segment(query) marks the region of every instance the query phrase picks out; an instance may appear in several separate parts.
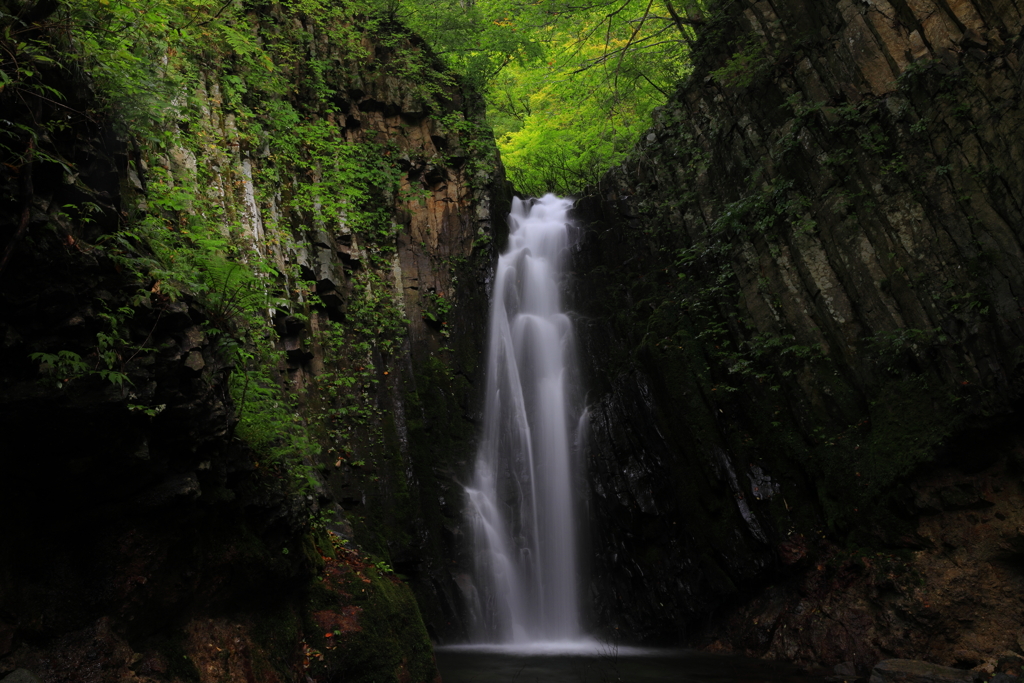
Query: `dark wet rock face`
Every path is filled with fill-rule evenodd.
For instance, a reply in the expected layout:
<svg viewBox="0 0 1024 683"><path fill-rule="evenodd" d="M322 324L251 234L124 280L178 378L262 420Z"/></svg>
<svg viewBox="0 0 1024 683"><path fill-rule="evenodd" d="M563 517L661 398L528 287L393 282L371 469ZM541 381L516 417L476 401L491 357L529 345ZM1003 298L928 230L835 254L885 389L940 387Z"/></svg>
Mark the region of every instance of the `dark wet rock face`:
<svg viewBox="0 0 1024 683"><path fill-rule="evenodd" d="M460 580L464 580L461 495L475 437L476 385L485 319L494 191L504 189L490 146L466 150L481 113L479 101L450 83L430 107L415 94L419 85L378 72L386 54L365 72L338 67L326 75L337 95L329 117L297 90L287 105L333 127L329 134L354 145L372 137L402 159L401 193L388 197L384 219L395 231L386 258L373 258L342 220L329 230L277 202L294 189L286 178L264 193L258 183L278 170L263 144L240 133L222 96L230 65L203 60L196 83L207 105L171 149L145 161L145 141L104 117L98 88L80 70L46 69L44 82L67 96L60 107L24 110L10 88L0 93L0 110L21 122L65 120L65 107L91 116L53 127L44 144L79 172L74 183L50 156L0 167L0 409L0 677L24 669L49 682L167 681L434 680L430 637L452 639L464 633ZM294 413L322 443L322 462L297 450L286 457L310 476L297 487L294 473L239 437L240 406L229 392L228 377L236 367L233 305L184 287L171 298L161 277L132 274L122 250L109 247L154 198L148 189L158 166L180 180L201 170L210 185L232 188L217 195L213 214L238 216L244 235L259 240L270 216L288 228L288 247L258 245L279 270L302 278L321 299L311 307L300 288L277 283L290 302L268 323L278 332L280 360L263 381L293 390ZM377 268L375 285L410 323L390 353L364 351L359 361L378 370L364 393L372 423L341 454L327 432L315 384L344 364L317 336L334 323L349 324L361 274ZM277 6L249 22L326 60L332 49L304 18ZM181 210L169 231L194 219ZM42 50L52 34L32 28ZM32 150L27 137L11 143Z"/></svg>
<svg viewBox="0 0 1024 683"><path fill-rule="evenodd" d="M295 598L317 572L318 555L302 551L309 514L281 482L258 474L252 453L229 438L236 416L224 383L229 369L215 346L198 330L207 313L187 302L165 303L137 312L125 333L129 339L147 339L149 349L124 363L129 383L120 388L99 377L70 379L29 359L29 352L69 349L88 356L87 331L100 325L92 299L98 288L115 303L131 288L104 264L85 258L52 258L46 252L23 249L4 274L3 391L0 395L0 426L7 445L3 456L0 573L0 654L3 670L21 665L49 680L118 680L137 673L139 680L160 680L162 675L188 675L193 665L184 657L193 650L175 632L202 613L233 613L246 624L234 630L236 637L248 639L273 602ZM72 320L70 329L51 326L54 320ZM150 411L131 407L137 400L158 408Z"/></svg>
<svg viewBox="0 0 1024 683"><path fill-rule="evenodd" d="M853 660L863 675L883 656L927 657L951 666L971 652L980 666L1017 647L1019 572L1003 570L990 543L1014 547L1010 510L1020 505L1019 462L1024 273L1022 242L1020 16L1011 6L781 1L726 4L699 33L696 73L659 113L634 155L576 204L581 234L573 253L573 300L587 372L592 433L587 450L595 622L655 640L692 639L761 656L833 664ZM1011 477L998 493L988 484L995 471ZM962 614L969 594L986 607Z"/></svg>

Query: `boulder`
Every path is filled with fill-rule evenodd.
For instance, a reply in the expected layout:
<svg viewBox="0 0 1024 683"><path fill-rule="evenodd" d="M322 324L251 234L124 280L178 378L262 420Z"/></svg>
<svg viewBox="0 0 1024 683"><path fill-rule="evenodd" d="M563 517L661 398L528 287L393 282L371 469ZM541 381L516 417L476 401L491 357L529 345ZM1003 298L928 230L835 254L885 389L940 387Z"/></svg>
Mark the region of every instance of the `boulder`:
<svg viewBox="0 0 1024 683"><path fill-rule="evenodd" d="M856 665L852 662L843 662L835 666L833 670L835 675L847 677L856 677Z"/></svg>
<svg viewBox="0 0 1024 683"><path fill-rule="evenodd" d="M869 683L973 683L979 680L978 674L971 671L952 668L915 660L894 659L879 662L872 671Z"/></svg>

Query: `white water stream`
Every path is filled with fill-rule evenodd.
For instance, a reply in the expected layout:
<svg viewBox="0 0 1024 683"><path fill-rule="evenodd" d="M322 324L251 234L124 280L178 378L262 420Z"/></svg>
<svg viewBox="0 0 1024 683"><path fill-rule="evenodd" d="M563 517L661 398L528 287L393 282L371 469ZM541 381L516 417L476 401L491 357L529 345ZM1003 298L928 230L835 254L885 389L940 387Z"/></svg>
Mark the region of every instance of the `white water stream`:
<svg viewBox="0 0 1024 683"><path fill-rule="evenodd" d="M472 485L467 488L476 562L476 584L479 606L476 641L524 645L581 640L577 525L573 485L576 469L575 446L583 416L577 397L575 353L571 324L561 307L562 266L568 243L567 214L572 202L549 195L537 200L513 200L508 249L499 259L495 278L488 340L484 432Z"/></svg>

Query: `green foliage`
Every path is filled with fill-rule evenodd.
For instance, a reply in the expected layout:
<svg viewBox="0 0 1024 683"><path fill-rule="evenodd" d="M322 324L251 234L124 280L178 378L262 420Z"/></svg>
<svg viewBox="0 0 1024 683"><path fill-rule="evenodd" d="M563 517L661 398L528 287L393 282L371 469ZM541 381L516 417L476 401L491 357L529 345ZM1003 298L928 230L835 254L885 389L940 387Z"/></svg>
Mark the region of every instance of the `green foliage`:
<svg viewBox="0 0 1024 683"><path fill-rule="evenodd" d="M462 148L462 152L469 155L467 166L470 187L478 188L481 181L486 181L498 164L497 150L492 139L492 132L488 127L467 118L463 112L454 112L437 117L443 131L452 132L458 135Z"/></svg>
<svg viewBox="0 0 1024 683"><path fill-rule="evenodd" d="M368 272L355 286L356 295L351 301L347 312L348 328L352 333L351 353L358 355L367 354L374 350L390 355L397 351L407 329L408 321L403 315L390 285L378 273ZM332 329L337 329L338 325L331 325Z"/></svg>
<svg viewBox="0 0 1024 683"><path fill-rule="evenodd" d="M68 0L60 6L62 19L68 26L68 47L102 97L97 101L126 125L157 125L174 115L174 96L187 79L174 60L172 42L176 31L180 39L194 41L196 36L179 28L188 24L190 8L196 15L214 12L214 2L185 3L181 2L137 2L133 0ZM170 55L166 68L160 68Z"/></svg>
<svg viewBox="0 0 1024 683"><path fill-rule="evenodd" d="M324 371L314 379L325 408L320 416L321 425L329 430L330 440L336 447L351 453L356 436L355 430L368 425L376 412L369 392L378 382L372 362L369 341L355 340L352 332L339 324L333 323L320 336L322 347L337 361L341 361L336 369Z"/></svg>
<svg viewBox="0 0 1024 683"><path fill-rule="evenodd" d="M99 311L96 316L104 326L95 335L95 345L87 356L88 361L72 350L60 350L56 353L36 352L29 355L30 359L40 363L40 374L54 380L58 389L66 388L71 382L85 378L98 378L124 391L132 384L124 370L125 354L130 352L131 356L153 350L133 345L125 337L125 324L134 314L134 309L124 306L112 312L104 299L97 299L95 304Z"/></svg>
<svg viewBox="0 0 1024 683"><path fill-rule="evenodd" d="M261 325L263 311L270 309L286 310L291 304L285 299L273 296L268 290L268 281L258 276L272 276L276 273L267 263L258 260L242 263L226 258L216 246L227 244L221 240L205 240L198 251L194 272L200 273L203 279L192 290L202 296L212 329L208 331L216 334L238 322L251 328Z"/></svg>
<svg viewBox="0 0 1024 683"><path fill-rule="evenodd" d="M681 3L679 11L671 2L647 0L601 1L583 6L561 0L484 0L473 2L415 0L390 6L395 15L425 37L446 63L488 96L488 116L511 180L520 192L538 195L551 191L568 195L596 182L602 171L621 161L650 123L650 111L664 100L689 69L688 50L694 36L692 26L701 22L703 2Z"/></svg>
<svg viewBox="0 0 1024 683"><path fill-rule="evenodd" d="M125 305L97 303L99 326L92 348L33 353L46 380L63 385L93 376L127 390L126 362L151 350L127 333L138 308L159 309L179 299L204 312L206 344L231 371L229 386L239 419L235 435L249 446L265 470L287 477L302 494L316 486L314 464L328 442L349 449L357 435L376 430L382 412L371 403L377 365L399 349L407 327L391 276L396 228L392 217L403 175L396 146L376 142L370 132L351 133L340 105L349 89L361 88L353 62L369 77L391 83L399 79L424 110L450 108L443 100L454 81L406 30L381 13L359 16L366 6L299 0L281 3L259 17L241 4L192 0L62 0L43 35L6 14L0 24L0 94L5 102L45 96L59 108L62 97L39 72L68 67L93 91L91 117L111 119L130 142L129 172L139 192L126 192L116 227L108 225L89 252L113 265L134 291ZM365 259L353 271L344 320L317 327L308 341L325 346L330 363L305 393L287 380L287 361L274 323L286 316L306 322L322 303L300 265L305 243L315 231L346 236ZM64 116L45 121L8 120L6 108L0 115L0 146L11 163L24 163L34 149L36 159L60 164L71 179L77 177L75 166L41 145L62 129ZM459 112L449 112L439 123L460 139L477 171L488 171L488 133ZM65 206L61 219L79 225L110 216L104 200ZM327 406L325 425L304 423L299 409L311 404ZM155 418L163 406L130 404L131 411Z"/></svg>
<svg viewBox="0 0 1024 683"><path fill-rule="evenodd" d="M882 332L865 339L866 347L871 357L888 372L895 375L904 373L915 357L923 357L929 347L946 343L948 339L939 328L925 330L906 328L900 328L890 331Z"/></svg>
<svg viewBox="0 0 1024 683"><path fill-rule="evenodd" d="M749 86L757 79L765 74L771 62L771 58L764 44L758 40L750 38L746 38L737 45L738 49L729 59L724 66L711 72L712 77L720 84L727 87L743 88Z"/></svg>
<svg viewBox="0 0 1024 683"><path fill-rule="evenodd" d="M452 300L436 292L429 292L423 297L426 301L423 311L424 318L431 322L441 326L441 331L443 336L448 337L449 333L447 326L447 319L454 306Z"/></svg>
<svg viewBox="0 0 1024 683"><path fill-rule="evenodd" d="M298 413L296 397L282 390L279 382L271 374L273 368L268 358L275 351L267 350L261 357L243 352L238 355L245 364L237 367L230 377L229 387L232 398L240 410L235 435L249 445L259 457L263 467L273 472L290 474L297 490L301 493L311 492L316 486L312 464L322 449L312 437Z"/></svg>
<svg viewBox="0 0 1024 683"><path fill-rule="evenodd" d="M764 187L749 193L737 201L724 207L720 215L711 226L711 234L721 234L726 232L741 233L751 230L764 233L775 226L777 219L787 216L791 217L807 204L805 198L795 195L791 201L789 195L794 184L787 179L773 185Z"/></svg>
<svg viewBox="0 0 1024 683"><path fill-rule="evenodd" d="M44 100L60 103L65 99L65 95L47 82L46 73L61 68L61 63L48 42L37 37L37 27L28 25L17 17L0 10L0 92L4 102L16 103L32 112L37 101ZM0 107L0 152L9 168L18 168L35 156L61 164L68 172L71 168L66 161L48 152L43 133L64 130L68 125L67 119L50 123L50 131L41 130L41 122L33 116L29 121L19 120L15 115L17 108ZM32 141L31 145L23 144L26 137Z"/></svg>
<svg viewBox="0 0 1024 683"><path fill-rule="evenodd" d="M61 389L73 379L89 376L97 376L120 387L127 381L127 376L122 373L107 369L96 370L90 367L77 353L67 350L62 350L54 354L39 352L30 354L31 359L40 363L40 372L55 379L57 388Z"/></svg>
<svg viewBox="0 0 1024 683"><path fill-rule="evenodd" d="M326 119L289 125L298 118L297 111L282 112L283 105L277 105L273 120L283 125L274 138L280 141L273 159L299 175L301 180L287 205L319 225L342 224L363 238L366 244L374 248L374 253L393 251L395 231L390 212L400 176L400 170L389 161L392 151L372 142L351 143L346 140L343 129Z"/></svg>
<svg viewBox="0 0 1024 683"><path fill-rule="evenodd" d="M379 9L401 21L427 40L433 49L448 65L466 78L471 85L479 89L486 88L489 81L510 64L531 62L543 57L544 47L531 32L530 27L543 12L536 3L511 2L503 0L466 3L459 0L416 1L399 3L385 0L387 4Z"/></svg>
<svg viewBox="0 0 1024 683"><path fill-rule="evenodd" d="M373 563L373 567L381 574L394 574L394 570L385 560L379 560Z"/></svg>

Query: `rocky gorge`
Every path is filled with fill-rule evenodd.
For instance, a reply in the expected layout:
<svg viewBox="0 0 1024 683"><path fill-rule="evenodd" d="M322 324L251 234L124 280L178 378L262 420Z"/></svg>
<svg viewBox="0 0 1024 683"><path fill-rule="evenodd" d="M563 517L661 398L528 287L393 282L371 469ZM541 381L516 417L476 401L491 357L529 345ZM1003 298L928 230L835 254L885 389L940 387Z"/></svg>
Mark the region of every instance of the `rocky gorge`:
<svg viewBox="0 0 1024 683"><path fill-rule="evenodd" d="M712 647L789 660L834 664L850 659L863 675L883 657L925 657L946 665L990 666L1008 649L1017 653L1021 615L1019 566L1021 278L1018 9L1010 4L738 3L704 28L703 62L664 109L632 158L580 202L575 297L591 372L590 514L593 522L595 620L626 632L695 640Z"/></svg>
<svg viewBox="0 0 1024 683"><path fill-rule="evenodd" d="M146 82L116 81L69 36L78 21L102 46L122 17L76 15L48 2L7 3L4 69L15 77L3 88L1 325L0 676L24 668L43 681L427 681L436 679L430 644L466 638L472 588L462 500L480 424L481 362L489 283L510 199L478 99L440 66L423 43L396 24L351 16L317 3L237 3L222 26L212 14L159 18L190 39L172 50L155 34ZM1022 347L1021 15L1013 2L765 0L722 3L699 13L694 71L661 111L631 157L576 201L570 301L584 358L591 426L580 492L589 526L589 624L610 640L692 646L868 673L880 659L918 659L985 672L1012 671L1024 622L1024 440L1019 423Z"/></svg>

